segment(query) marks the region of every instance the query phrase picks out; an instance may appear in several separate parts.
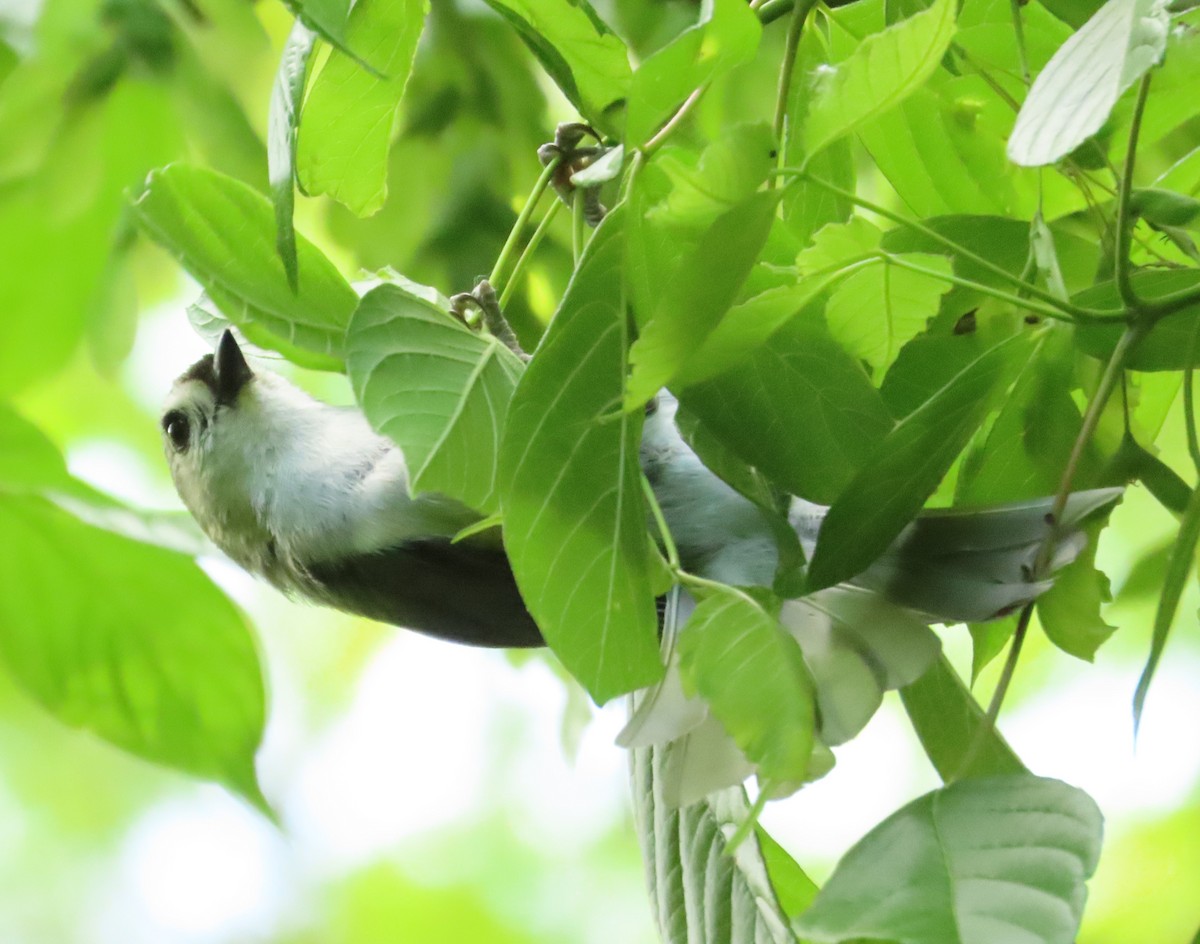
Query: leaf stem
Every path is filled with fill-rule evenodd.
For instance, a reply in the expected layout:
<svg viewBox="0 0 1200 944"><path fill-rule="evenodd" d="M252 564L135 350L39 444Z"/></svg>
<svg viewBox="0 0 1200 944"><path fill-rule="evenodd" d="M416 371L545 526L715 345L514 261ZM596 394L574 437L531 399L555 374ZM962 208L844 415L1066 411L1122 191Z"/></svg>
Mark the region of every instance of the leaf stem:
<svg viewBox="0 0 1200 944"><path fill-rule="evenodd" d="M1200 318L1193 327L1184 375L1183 395L1185 419L1185 428L1189 452L1196 470L1200 474L1200 441L1197 436L1193 383L1194 379L1194 362L1200 347Z"/></svg>
<svg viewBox="0 0 1200 944"><path fill-rule="evenodd" d="M501 294L505 296L504 275L509 262L515 251L521 235L560 162L562 157L555 157L544 167L519 214L494 265L488 280L494 288L501 287Z"/></svg>
<svg viewBox="0 0 1200 944"><path fill-rule="evenodd" d="M907 261L903 257L884 252L879 255L885 263L978 292L1010 303L1017 307L1037 312L1047 317L1064 322L1074 323L1076 319L1069 317L1055 307L957 276L927 268Z"/></svg>
<svg viewBox="0 0 1200 944"><path fill-rule="evenodd" d="M680 106L675 113L639 150L648 157L661 147L669 136L675 132L698 102L708 88L711 83L705 82L694 90Z"/></svg>
<svg viewBox="0 0 1200 944"><path fill-rule="evenodd" d="M530 259L543 238L553 220L563 205L561 201L556 199L550 205L539 224L514 265L507 284L500 296L500 305L502 309L506 307Z"/></svg>
<svg viewBox="0 0 1200 944"><path fill-rule="evenodd" d="M1082 308L1028 283L1000 266L974 253L931 228L907 218L812 175L802 168L785 167L777 170L777 174L806 179L813 184L897 224L916 232L945 247L963 258L1025 291L1081 323L1109 323L1120 318L1128 318L1129 313L1123 310L1109 311L1098 311Z"/></svg>
<svg viewBox="0 0 1200 944"><path fill-rule="evenodd" d="M791 87L799 45L805 21L818 0L799 0L794 4L782 61L779 78L773 128L775 139L782 151L783 145L783 136ZM774 186L775 178L771 178L770 186Z"/></svg>
<svg viewBox="0 0 1200 944"><path fill-rule="evenodd" d="M957 771L952 779L957 780L967 775L978 756L984 744L991 736L995 728L999 713L1011 684L1031 619L1035 603L1031 601L1025 605L1021 611L1011 642L1007 657L988 707L973 737Z"/></svg>
<svg viewBox="0 0 1200 944"><path fill-rule="evenodd" d="M574 264L578 266L585 244L585 228L586 224L585 213L586 199L584 193L581 189L576 189L572 195L572 247Z"/></svg>
<svg viewBox="0 0 1200 944"><path fill-rule="evenodd" d="M1131 235L1134 222L1130 217L1130 204L1137 147L1140 128L1153 72L1149 70L1140 81L1130 127L1128 148L1118 194L1117 215L1117 236L1115 254L1115 279L1120 296L1127 309L1138 311L1142 306L1132 286L1130 253Z"/></svg>
<svg viewBox="0 0 1200 944"><path fill-rule="evenodd" d="M641 480L643 493L661 538L668 563L673 571L678 574L682 571L679 554L659 503L647 476L642 473Z"/></svg>

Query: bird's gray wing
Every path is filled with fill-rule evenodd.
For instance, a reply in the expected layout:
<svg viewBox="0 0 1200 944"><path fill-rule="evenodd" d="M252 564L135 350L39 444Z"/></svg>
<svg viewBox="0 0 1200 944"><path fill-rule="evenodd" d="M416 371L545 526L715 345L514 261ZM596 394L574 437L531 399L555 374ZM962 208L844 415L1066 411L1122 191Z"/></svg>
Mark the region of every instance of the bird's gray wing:
<svg viewBox="0 0 1200 944"><path fill-rule="evenodd" d="M1048 518L1054 499L1044 498L980 509L953 509L924 513L910 524L878 560L851 581L855 585L879 592L893 602L925 614L938 622L975 622L998 618L1030 602L1053 584L1049 579L1034 581L1032 571L1040 546L1053 526L1061 531L1050 573L1073 561L1087 543L1080 525L1090 515L1116 502L1124 490L1109 488L1072 493L1060 521L1052 525ZM789 515L807 555L813 554L827 507L796 500Z"/></svg>
<svg viewBox="0 0 1200 944"><path fill-rule="evenodd" d="M506 556L501 548L465 542L452 543L447 539L414 540L372 553L304 565L307 581L304 592L323 603L350 612L454 642L475 646L524 648L544 645L544 640L521 599Z"/></svg>

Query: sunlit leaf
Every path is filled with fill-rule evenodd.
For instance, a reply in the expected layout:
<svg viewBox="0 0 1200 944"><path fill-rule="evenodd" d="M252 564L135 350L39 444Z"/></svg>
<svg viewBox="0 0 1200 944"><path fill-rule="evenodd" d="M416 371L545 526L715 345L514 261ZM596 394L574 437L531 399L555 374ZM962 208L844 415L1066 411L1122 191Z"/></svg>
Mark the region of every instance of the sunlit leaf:
<svg viewBox="0 0 1200 944"><path fill-rule="evenodd" d="M1110 0L1081 28L1067 40L1035 80L1021 108L1008 145L1008 156L1016 163L1027 166L1047 165L1066 155L1099 130L1123 92L1161 60L1167 42L1169 21L1165 0Z"/></svg>
<svg viewBox="0 0 1200 944"><path fill-rule="evenodd" d="M903 346L925 328L928 321L937 314L940 299L951 287L945 277L951 275L951 265L945 257L914 254L897 258L928 270L929 274L911 271L898 265L882 264L865 268L850 275L832 291L826 309L826 320L831 334L846 350L878 371L885 371L892 363Z"/></svg>
<svg viewBox="0 0 1200 944"><path fill-rule="evenodd" d="M351 47L372 50L372 61L381 63L383 76L369 74L345 53L334 51L312 83L303 110L296 155L296 169L301 187L308 194L328 194L362 217L378 211L386 198L388 155L394 116L406 86L427 10L427 0L357 0L350 14L346 30Z"/></svg>
<svg viewBox="0 0 1200 944"><path fill-rule="evenodd" d="M818 90L818 96L808 115L805 131L805 146L809 154L814 154L829 143L900 103L924 83L938 66L954 35L956 4L950 0L936 0L929 8L879 33L868 36L848 60L836 66L836 70Z"/></svg>
<svg viewBox="0 0 1200 944"><path fill-rule="evenodd" d="M131 753L191 774L222 782L265 809L254 770L254 757L264 724L264 690L257 654L243 617L189 557L86 525L40 498L0 496L0 526L7 538L0 546L0 579L7 590L0 597L0 658L24 689L64 723L87 729Z"/></svg>
<svg viewBox="0 0 1200 944"><path fill-rule="evenodd" d="M386 284L367 292L351 320L346 339L347 371L362 409L374 427L402 447L413 490L440 492L488 514L500 509L496 491L497 455L509 403L522 369L519 358L496 340L473 332L443 309L398 285Z"/></svg>
<svg viewBox="0 0 1200 944"><path fill-rule="evenodd" d="M751 9L739 0L702 0L698 22L645 60L634 74L629 93L625 143L628 150L642 146L693 90L754 55L761 37L762 27Z"/></svg>
<svg viewBox="0 0 1200 944"><path fill-rule="evenodd" d="M866 939L895 941L899 944L988 944L1004 938L1047 944L1071 944L1076 938L1086 896L1085 881L1093 874L1101 851L1102 817L1094 801L1083 792L1058 781L1018 774L962 781L916 799L874 828L844 856L810 909L797 920L797 931L814 942L837 942Z"/></svg>
<svg viewBox="0 0 1200 944"><path fill-rule="evenodd" d="M630 83L631 71L626 48L620 38L610 31L586 0L485 0L492 8L513 26L542 66L567 98L593 126L607 133L618 133L621 121L620 110Z"/></svg>
<svg viewBox="0 0 1200 944"><path fill-rule="evenodd" d="M624 249L622 210L612 211L595 233L543 341L524 374L511 403L499 459L505 545L525 602L552 648L598 702L653 683L663 672L659 657L649 541L642 498L638 451L642 416L622 411L627 337L626 314L620 272Z"/></svg>
<svg viewBox="0 0 1200 944"><path fill-rule="evenodd" d="M132 205L136 220L151 237L171 253L202 284L219 308L256 345L279 351L303 366L340 370L343 353L343 334L358 300L356 293L319 249L302 236L297 237L300 289L293 293L275 246L275 218L270 202L247 185L199 167L178 164L153 172Z"/></svg>
<svg viewBox="0 0 1200 944"><path fill-rule="evenodd" d="M630 352L632 372L626 394L626 408L637 408L649 400L659 388L670 382L683 365L690 353L697 349L729 308L746 278L767 236L777 205L777 195L764 191L717 218L661 294L660 303L642 329Z"/></svg>
<svg viewBox="0 0 1200 944"><path fill-rule="evenodd" d="M698 605L678 639L684 681L703 696L714 715L750 761L758 765L759 775L769 781L804 781L813 747L816 709L812 681L799 645L759 604L737 591L715 592Z"/></svg>

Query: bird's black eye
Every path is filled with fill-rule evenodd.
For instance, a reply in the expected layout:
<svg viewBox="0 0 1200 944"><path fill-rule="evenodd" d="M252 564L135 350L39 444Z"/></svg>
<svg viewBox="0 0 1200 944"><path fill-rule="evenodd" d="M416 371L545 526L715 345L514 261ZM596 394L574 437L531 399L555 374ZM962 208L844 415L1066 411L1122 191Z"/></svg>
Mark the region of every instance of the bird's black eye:
<svg viewBox="0 0 1200 944"><path fill-rule="evenodd" d="M190 441L190 424L186 414L178 410L172 410L163 417L162 424L163 429L176 451L182 452L186 450Z"/></svg>

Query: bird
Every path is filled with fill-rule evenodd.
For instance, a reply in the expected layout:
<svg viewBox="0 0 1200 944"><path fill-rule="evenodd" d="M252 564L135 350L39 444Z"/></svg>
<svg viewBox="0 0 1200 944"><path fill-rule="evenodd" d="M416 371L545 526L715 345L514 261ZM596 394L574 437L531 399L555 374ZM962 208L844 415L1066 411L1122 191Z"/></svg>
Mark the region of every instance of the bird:
<svg viewBox="0 0 1200 944"><path fill-rule="evenodd" d="M479 513L451 497L429 492L412 495L402 449L372 428L360 410L322 403L270 369L252 369L232 332L226 329L215 348L180 374L165 400L160 423L167 462L179 496L210 540L233 561L288 595L468 646L524 649L545 645L494 529L457 537L480 521ZM780 624L797 638L814 677L824 761L814 761L814 776L833 763L826 746L845 742L864 726L886 689L900 687L924 673L941 648L929 624L987 621L1011 613L1050 589L1054 572L1074 560L1086 544L1082 523L1120 499L1120 487L1074 492L1056 521L1049 516L1054 499L1042 498L986 508L926 512L908 525L877 560L847 583L782 602ZM643 426L639 460L686 571L733 586L772 586L780 558L774 529L767 512L709 470L679 432L677 398L663 389L652 402ZM665 679L637 699L638 706L618 741L626 747L677 744L666 796L679 806L743 779L751 768L697 697L685 696L668 651ZM785 515L807 557L812 558L828 508L793 496ZM666 637L680 630L696 602L678 586L660 602L660 628ZM1052 528L1057 548L1047 568L1034 563ZM868 683L845 684L847 665Z"/></svg>

